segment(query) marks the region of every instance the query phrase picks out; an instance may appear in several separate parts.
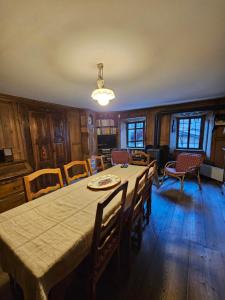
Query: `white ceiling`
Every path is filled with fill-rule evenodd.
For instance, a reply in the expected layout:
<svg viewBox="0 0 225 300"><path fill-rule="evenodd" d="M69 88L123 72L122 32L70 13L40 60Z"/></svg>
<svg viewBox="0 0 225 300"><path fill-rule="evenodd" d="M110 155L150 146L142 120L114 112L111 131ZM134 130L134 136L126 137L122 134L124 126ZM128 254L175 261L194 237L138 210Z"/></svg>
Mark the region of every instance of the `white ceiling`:
<svg viewBox="0 0 225 300"><path fill-rule="evenodd" d="M217 97L225 95L225 0L159 0L135 1L122 0L118 1L108 0L97 1L93 0L26 0L0 0L0 92L20 96L78 107L90 108L96 110L100 110L99 106L91 100L90 94L96 85L97 70L96 64L100 62L104 63L105 86L114 90L117 97L115 101L108 106L106 110L121 110L154 106L190 101L196 99Z"/></svg>

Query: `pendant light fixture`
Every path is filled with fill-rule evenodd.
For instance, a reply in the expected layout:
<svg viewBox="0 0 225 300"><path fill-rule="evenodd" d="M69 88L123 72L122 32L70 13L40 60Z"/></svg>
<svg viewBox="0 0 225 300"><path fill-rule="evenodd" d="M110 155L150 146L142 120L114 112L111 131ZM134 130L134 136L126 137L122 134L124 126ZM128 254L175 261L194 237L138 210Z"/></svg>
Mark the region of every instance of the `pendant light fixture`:
<svg viewBox="0 0 225 300"><path fill-rule="evenodd" d="M111 100L115 99L115 95L113 91L104 87L103 70L103 63L99 63L98 65L97 63L98 73L97 86L98 88L93 91L91 97L95 100L101 105L104 106L108 104Z"/></svg>

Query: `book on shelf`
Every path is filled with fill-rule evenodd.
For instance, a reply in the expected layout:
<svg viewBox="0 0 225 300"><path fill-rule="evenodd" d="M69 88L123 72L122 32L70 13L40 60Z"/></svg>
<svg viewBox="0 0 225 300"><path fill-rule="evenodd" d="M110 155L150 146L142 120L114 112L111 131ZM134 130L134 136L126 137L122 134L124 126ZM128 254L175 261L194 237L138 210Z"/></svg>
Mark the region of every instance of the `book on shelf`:
<svg viewBox="0 0 225 300"><path fill-rule="evenodd" d="M115 126L115 123L113 119L97 119L96 122L96 127L108 127L112 126L111 127Z"/></svg>
<svg viewBox="0 0 225 300"><path fill-rule="evenodd" d="M114 126L114 120L112 119L108 120L110 121L110 126Z"/></svg>
<svg viewBox="0 0 225 300"><path fill-rule="evenodd" d="M101 121L102 120L98 119L96 121L96 127L101 127Z"/></svg>
<svg viewBox="0 0 225 300"><path fill-rule="evenodd" d="M101 135L101 128L97 128L97 135Z"/></svg>
<svg viewBox="0 0 225 300"><path fill-rule="evenodd" d="M115 127L103 127L101 128L97 128L97 135L112 135L117 133L117 128Z"/></svg>

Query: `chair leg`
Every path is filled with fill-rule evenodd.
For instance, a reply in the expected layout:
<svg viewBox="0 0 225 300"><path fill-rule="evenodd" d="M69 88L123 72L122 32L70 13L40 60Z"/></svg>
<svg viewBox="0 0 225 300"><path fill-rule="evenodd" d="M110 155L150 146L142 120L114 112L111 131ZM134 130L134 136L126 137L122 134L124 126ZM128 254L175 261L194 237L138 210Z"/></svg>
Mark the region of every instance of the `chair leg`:
<svg viewBox="0 0 225 300"><path fill-rule="evenodd" d="M157 170L156 170L155 174L154 178L155 176L155 180L157 188L157 190L160 186L158 175ZM163 178L164 180L164 176L163 174Z"/></svg>
<svg viewBox="0 0 225 300"><path fill-rule="evenodd" d="M90 280L88 290L88 300L96 300L96 283L92 280Z"/></svg>
<svg viewBox="0 0 225 300"><path fill-rule="evenodd" d="M162 177L160 185L162 185L164 182L164 180L166 176L166 172L164 170L163 175L163 177ZM158 175L157 176L158 178ZM159 181L158 180L158 182L159 182Z"/></svg>
<svg viewBox="0 0 225 300"><path fill-rule="evenodd" d="M184 177L180 177L182 178L179 177L179 181L180 179L181 186L180 191L183 192L184 188Z"/></svg>
<svg viewBox="0 0 225 300"><path fill-rule="evenodd" d="M137 224L137 247L138 251L140 250L142 242L143 234L143 220L142 216L140 216Z"/></svg>
<svg viewBox="0 0 225 300"><path fill-rule="evenodd" d="M21 289L14 279L11 275L9 275L10 279L10 285L11 293L13 297L13 299L18 300L22 300L23 298L23 294Z"/></svg>
<svg viewBox="0 0 225 300"><path fill-rule="evenodd" d="M125 225L123 229L121 242L120 244L121 260L122 268L125 272L127 277L128 277L130 273L131 263L131 232L130 228L128 224Z"/></svg>
<svg viewBox="0 0 225 300"><path fill-rule="evenodd" d="M146 216L145 214L146 225L150 224L149 223L150 212L151 210L150 195L149 195L146 202Z"/></svg>
<svg viewBox="0 0 225 300"><path fill-rule="evenodd" d="M116 272L115 276L116 275L115 277L118 279L116 279L116 283L118 283L120 278L120 247L118 247L115 254L116 258Z"/></svg>
<svg viewBox="0 0 225 300"><path fill-rule="evenodd" d="M197 177L199 187L200 191L202 189L201 182L200 174L198 170Z"/></svg>
<svg viewBox="0 0 225 300"><path fill-rule="evenodd" d="M151 213L152 199L152 185L151 188L150 187L146 203L147 204L146 207L147 211L146 212L146 225L150 224L149 223Z"/></svg>

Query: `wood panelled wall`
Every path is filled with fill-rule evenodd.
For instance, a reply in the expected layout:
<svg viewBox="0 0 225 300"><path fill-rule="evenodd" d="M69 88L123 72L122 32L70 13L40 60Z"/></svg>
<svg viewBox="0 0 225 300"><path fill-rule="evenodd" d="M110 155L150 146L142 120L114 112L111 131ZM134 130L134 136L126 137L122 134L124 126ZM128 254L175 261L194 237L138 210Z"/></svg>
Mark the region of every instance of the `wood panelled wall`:
<svg viewBox="0 0 225 300"><path fill-rule="evenodd" d="M130 118L141 117L146 117L146 132L145 141L146 145L152 145L157 147L167 145L169 146L170 142L170 125L171 115L176 113L198 111L212 111L216 114L224 114L225 104L225 98L218 98L220 99L215 99L198 101L181 104L143 109L119 112L114 112L114 117L122 120ZM218 157L218 149L221 149L222 146L225 147L225 134L222 128L213 130L213 136L211 154L211 163L221 168L223 164L223 158L221 152ZM102 113L103 118L105 113Z"/></svg>
<svg viewBox="0 0 225 300"><path fill-rule="evenodd" d="M37 169L49 166L59 166L71 160L83 159L96 152L96 134L94 125L88 125L87 119L89 114L91 114L95 125L95 116L101 115L103 119L105 114L108 116L109 112L105 113L97 113L85 110L58 105L11 96L5 95L0 95L0 147L13 147L13 151L15 159L24 159L28 161L34 169ZM170 122L171 114L181 112L204 110L209 110L218 112L225 108L225 98L211 100L199 101L189 103L152 108L110 113L114 119L120 120L135 117L146 117L146 135L145 140L147 145L169 145L170 140ZM216 160L215 150L212 155L212 160ZM81 118L85 124L81 123Z"/></svg>
<svg viewBox="0 0 225 300"><path fill-rule="evenodd" d="M89 142L90 137L88 125L86 125L85 136L83 134L81 128L81 115L87 119L88 113L81 109L74 108L16 97L5 95L0 95L0 148L13 147L14 160L26 160L35 169L50 167L62 167L62 165L72 160L79 160L84 158L84 154L87 156L92 154L95 150L92 137L92 142Z"/></svg>

